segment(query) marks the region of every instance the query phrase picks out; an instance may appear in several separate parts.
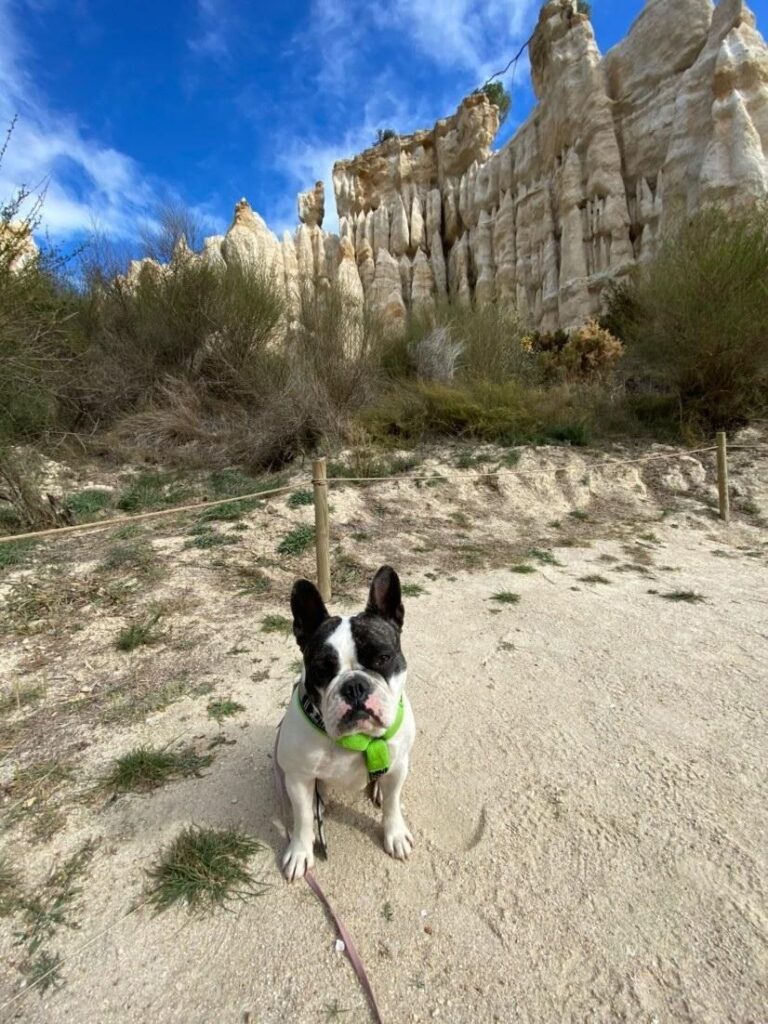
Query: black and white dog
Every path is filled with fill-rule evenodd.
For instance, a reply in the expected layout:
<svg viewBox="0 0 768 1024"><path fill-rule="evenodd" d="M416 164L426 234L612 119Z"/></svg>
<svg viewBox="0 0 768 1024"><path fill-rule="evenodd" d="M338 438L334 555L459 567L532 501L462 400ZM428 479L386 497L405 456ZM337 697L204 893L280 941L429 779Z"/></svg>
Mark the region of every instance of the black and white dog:
<svg viewBox="0 0 768 1024"><path fill-rule="evenodd" d="M415 738L415 724L411 707L405 692L406 664L399 641L404 617L399 577L393 569L384 565L375 575L364 612L350 617L330 616L316 587L307 580L298 580L291 594L294 633L303 655L303 669L282 723L277 744L277 761L285 776L286 789L293 809L293 834L283 860L283 872L289 882L302 877L314 864L314 835L317 821L320 843L324 845L322 822L325 786L361 789L371 782L374 802L383 807L384 849L396 859L408 859L414 842L401 812L400 794L408 772L410 752Z"/></svg>

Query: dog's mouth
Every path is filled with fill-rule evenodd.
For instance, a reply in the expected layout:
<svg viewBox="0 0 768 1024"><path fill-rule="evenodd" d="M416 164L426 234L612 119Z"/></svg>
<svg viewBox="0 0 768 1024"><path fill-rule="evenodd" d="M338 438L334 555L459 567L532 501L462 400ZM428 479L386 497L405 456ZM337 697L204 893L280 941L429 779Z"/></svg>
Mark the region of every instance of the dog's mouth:
<svg viewBox="0 0 768 1024"><path fill-rule="evenodd" d="M381 718L373 711L363 708L355 708L347 711L338 723L339 730L345 732L353 731L355 726L365 723L378 728L384 728L384 724Z"/></svg>

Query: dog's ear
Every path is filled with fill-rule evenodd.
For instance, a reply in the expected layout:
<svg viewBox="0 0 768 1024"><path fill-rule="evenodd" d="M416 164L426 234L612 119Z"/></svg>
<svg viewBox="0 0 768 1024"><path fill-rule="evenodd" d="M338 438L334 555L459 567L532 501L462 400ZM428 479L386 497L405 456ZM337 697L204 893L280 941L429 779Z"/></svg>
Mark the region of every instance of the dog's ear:
<svg viewBox="0 0 768 1024"><path fill-rule="evenodd" d="M377 615L393 623L398 629L402 629L404 618L404 610L402 601L400 580L395 570L388 566L382 566L376 574L371 585L366 612L370 614Z"/></svg>
<svg viewBox="0 0 768 1024"><path fill-rule="evenodd" d="M293 614L293 631L299 647L303 650L320 625L329 617L326 607L319 592L313 583L304 579L300 579L294 584L291 595L291 607Z"/></svg>

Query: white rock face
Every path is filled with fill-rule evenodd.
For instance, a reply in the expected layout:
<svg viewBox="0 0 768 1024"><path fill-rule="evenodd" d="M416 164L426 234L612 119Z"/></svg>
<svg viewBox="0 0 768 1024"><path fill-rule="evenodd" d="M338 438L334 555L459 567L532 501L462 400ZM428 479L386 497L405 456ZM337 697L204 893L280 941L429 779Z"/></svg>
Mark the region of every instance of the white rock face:
<svg viewBox="0 0 768 1024"><path fill-rule="evenodd" d="M498 114L484 96L469 96L453 117L437 123L433 130L390 140L334 167L334 185L340 217L374 217L374 252L384 248L398 258L404 253L403 210L410 221L410 254L424 248L430 256L437 294L441 294L441 261L447 264L450 293L463 301L514 300L534 325L542 329L578 326L601 309L601 292L610 278L626 274L636 261L650 259L662 233L681 211L690 213L713 199L734 204L768 196L768 51L743 0L722 0L716 8L710 0L649 0L624 41L602 58L587 16L575 14L569 1L545 3L529 52L538 105L511 141L500 152L490 153ZM395 211L386 245L380 209ZM436 236L443 251L432 257Z"/></svg>
<svg viewBox="0 0 768 1024"><path fill-rule="evenodd" d="M39 254L39 250L26 224L18 221L11 221L0 225L0 255L12 272L20 272L37 258Z"/></svg>
<svg viewBox="0 0 768 1024"><path fill-rule="evenodd" d="M371 310L381 316L384 322L394 331L401 328L405 324L406 310L403 298L403 285L398 261L386 250L380 249L377 255L374 278L368 291L367 298Z"/></svg>
<svg viewBox="0 0 768 1024"><path fill-rule="evenodd" d="M325 208L325 200L324 185L322 181L317 181L313 189L298 194L298 213L300 222L311 227L321 227L324 218Z"/></svg>
<svg viewBox="0 0 768 1024"><path fill-rule="evenodd" d="M204 259L233 261L274 274L294 302L300 286L326 287L337 281L358 304L362 298L399 330L409 307L426 307L445 294L460 302L512 301L532 326L544 330L576 327L600 311L605 284L652 257L660 239L677 218L716 200L733 206L768 197L768 49L744 0L649 0L624 40L603 57L598 50L590 22L569 0L544 3L529 50L537 106L512 139L497 153L490 149L499 124L498 111L483 93L468 96L451 117L438 121L432 129L390 139L334 166L333 178L341 238L323 233L324 197L321 183L299 197L300 229L280 243L244 200L237 204L233 223L224 239L207 240Z"/></svg>

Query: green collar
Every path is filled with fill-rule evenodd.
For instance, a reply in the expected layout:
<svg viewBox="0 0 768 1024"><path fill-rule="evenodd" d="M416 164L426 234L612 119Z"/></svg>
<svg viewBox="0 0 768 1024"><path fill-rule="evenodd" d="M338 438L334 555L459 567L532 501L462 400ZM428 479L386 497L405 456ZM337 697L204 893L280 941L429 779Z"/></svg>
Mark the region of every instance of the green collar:
<svg viewBox="0 0 768 1024"><path fill-rule="evenodd" d="M381 737L374 737L361 733L347 735L333 741L344 749L364 753L369 777L374 778L386 773L390 767L390 755L387 741L394 737L401 727L404 717L404 698L401 697L394 722ZM296 686L297 703L307 719L317 730L327 736L319 711L306 695L302 696Z"/></svg>

